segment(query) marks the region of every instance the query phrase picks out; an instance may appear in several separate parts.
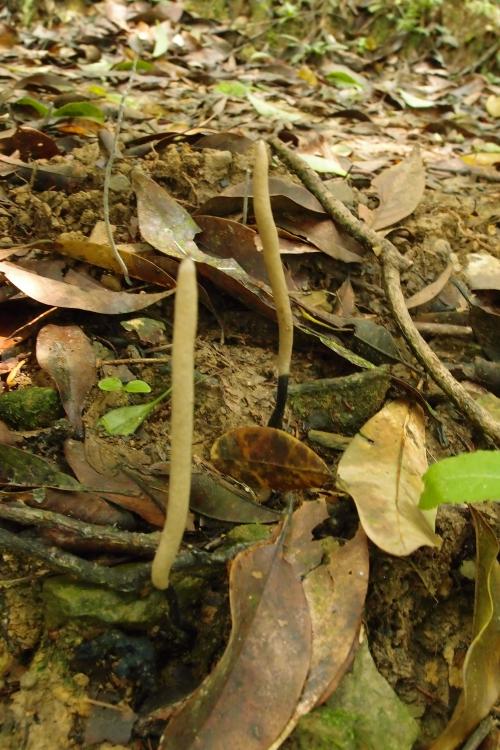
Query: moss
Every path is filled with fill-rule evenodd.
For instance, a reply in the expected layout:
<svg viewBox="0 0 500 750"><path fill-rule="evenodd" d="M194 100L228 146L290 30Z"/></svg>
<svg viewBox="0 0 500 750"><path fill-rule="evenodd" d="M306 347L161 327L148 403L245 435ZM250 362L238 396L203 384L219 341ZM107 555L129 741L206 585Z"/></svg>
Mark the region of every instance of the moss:
<svg viewBox="0 0 500 750"><path fill-rule="evenodd" d="M46 427L62 415L62 409L58 393L55 389L44 387L28 387L6 393L0 396L0 419L13 429L30 430Z"/></svg>
<svg viewBox="0 0 500 750"><path fill-rule="evenodd" d="M76 619L138 629L146 629L159 622L168 622L169 606L165 594L155 591L140 599L136 594L128 594L81 582L77 582L63 576L57 576L44 582L42 595L44 600L46 619L49 627L53 627L70 619Z"/></svg>
<svg viewBox="0 0 500 750"><path fill-rule="evenodd" d="M345 435L353 435L372 416L379 410L385 398L389 386L390 376L386 368L381 367L343 377L318 380L290 387L289 394L290 405L295 415L305 422L305 426L310 429L339 432Z"/></svg>

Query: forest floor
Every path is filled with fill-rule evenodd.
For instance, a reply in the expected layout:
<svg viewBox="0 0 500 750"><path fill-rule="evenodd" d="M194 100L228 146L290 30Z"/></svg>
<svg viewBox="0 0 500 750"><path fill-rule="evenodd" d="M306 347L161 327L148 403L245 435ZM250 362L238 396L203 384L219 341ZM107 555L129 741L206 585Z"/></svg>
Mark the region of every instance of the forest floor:
<svg viewBox="0 0 500 750"><path fill-rule="evenodd" d="M288 679L281 666L261 684L270 657L267 646L286 626L268 612L261 622L248 625L253 645L253 670L232 652L221 677L239 686L241 712L212 680L202 720L188 702L206 674L216 675L231 631L239 633L238 598L250 586L242 571L248 556L277 545L286 501L277 489L262 506L248 489L225 483L211 461L212 444L231 429L268 424L276 391L277 325L250 202L255 140L277 137L316 168L334 197L391 241L409 262L400 282L415 323L454 376L498 419L500 386L499 87L492 75L446 67L439 55L391 53L369 61L342 45L315 63L282 61L264 52L243 58L244 34L227 25L185 15L174 2L141 10L112 1L54 23L14 29L6 10L0 18L0 352L1 671L0 747L15 750L277 747L315 748L426 748L445 728L463 686L463 665L473 632L476 526L466 506L441 506L435 523L440 542L416 543L408 555L378 539L408 532L393 497L380 519L369 518L370 478L377 469L354 452L360 485L335 484L337 466L365 422L378 415L377 435L388 455L386 492L407 461L441 458L492 446L433 382L408 349L388 306L377 257L333 223L317 200L274 153L270 166L272 203L296 326L285 431L314 449L331 471L332 482L296 493L317 519L294 517L300 558L321 541L324 556L335 555L355 539L369 557L369 584L344 614L350 625L319 618L315 627L336 630L346 655L309 706L329 701L299 721L295 711L308 667L300 663ZM147 577L154 544L145 538L162 527L170 444L170 404L167 396L128 436L105 429L100 419L112 409L142 404L168 390L176 266L188 247L194 250L200 287L193 459L195 478L183 560L168 594L151 590ZM300 385L338 377L346 380L323 384L317 403L304 397ZM266 731L244 741L238 733L256 712ZM110 229L132 280L128 285L109 246ZM273 607L300 606L277 585ZM153 394L128 392L121 386L140 379ZM493 748L499 734L489 725L482 748ZM284 634L282 661L298 659ZM407 424L415 419L416 446L409 450ZM387 410L393 404L406 411L394 423ZM114 378L112 391L96 385L102 378ZM483 518L495 525L494 511L486 505ZM104 173L111 153L113 163L109 186ZM356 673L359 693L346 680ZM286 740L285 726L299 724Z"/></svg>

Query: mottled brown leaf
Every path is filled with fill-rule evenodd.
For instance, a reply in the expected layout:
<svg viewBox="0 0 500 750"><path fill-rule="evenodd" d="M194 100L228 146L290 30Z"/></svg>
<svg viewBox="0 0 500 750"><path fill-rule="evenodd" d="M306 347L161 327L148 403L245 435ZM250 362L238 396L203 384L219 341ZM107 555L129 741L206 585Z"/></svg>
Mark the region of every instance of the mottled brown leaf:
<svg viewBox="0 0 500 750"><path fill-rule="evenodd" d="M252 487L282 490L287 490L321 486L331 479L331 474L327 466L319 456L307 446L284 431L269 427L252 426L237 428L222 435L212 446L211 458L217 468Z"/></svg>

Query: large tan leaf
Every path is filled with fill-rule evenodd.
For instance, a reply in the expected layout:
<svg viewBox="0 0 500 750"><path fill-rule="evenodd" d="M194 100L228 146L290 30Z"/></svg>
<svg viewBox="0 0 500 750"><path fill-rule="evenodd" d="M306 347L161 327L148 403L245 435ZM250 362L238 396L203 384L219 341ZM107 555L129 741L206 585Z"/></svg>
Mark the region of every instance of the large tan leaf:
<svg viewBox="0 0 500 750"><path fill-rule="evenodd" d="M417 507L423 487L422 476L427 467L425 444L425 429L422 408L403 401L395 401L388 404L365 424L353 439L343 455L338 467L338 485L351 495L355 501L362 525L368 537L379 547L390 554L407 555L423 545L439 546L439 538L434 532L435 511L422 511Z"/></svg>
<svg viewBox="0 0 500 750"><path fill-rule="evenodd" d="M255 488L287 490L321 486L331 478L329 469L320 457L306 445L284 431L270 427L250 426L233 429L221 436L213 445L211 451L211 459L218 469Z"/></svg>
<svg viewBox="0 0 500 750"><path fill-rule="evenodd" d="M373 229L378 230L392 225L411 214L419 204L425 189L425 172L419 149L414 149L408 157L399 163L385 170L372 181L372 185L376 188L381 203L372 213L370 222Z"/></svg>
<svg viewBox="0 0 500 750"><path fill-rule="evenodd" d="M266 750L279 735L291 716L299 699L309 667L311 654L311 624L306 600L301 582L290 564L283 559L278 544L251 548L234 559L230 572L230 596L233 627L226 651L213 671L170 722L160 744L162 750Z"/></svg>
<svg viewBox="0 0 500 750"><path fill-rule="evenodd" d="M472 510L476 533L476 578L473 638L466 655L463 667L463 679L464 687L452 717L444 731L432 745L430 750L454 750L462 744L472 730L490 711L496 703L500 695L500 565L497 559L500 545L495 535L480 513Z"/></svg>

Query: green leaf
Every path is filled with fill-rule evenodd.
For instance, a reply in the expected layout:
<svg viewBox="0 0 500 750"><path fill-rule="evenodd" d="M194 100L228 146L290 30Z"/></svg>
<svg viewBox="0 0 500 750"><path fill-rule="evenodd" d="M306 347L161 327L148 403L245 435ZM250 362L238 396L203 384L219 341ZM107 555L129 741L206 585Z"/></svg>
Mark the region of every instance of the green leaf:
<svg viewBox="0 0 500 750"><path fill-rule="evenodd" d="M260 115L266 118L286 122L294 122L303 121L307 119L305 115L297 110L287 109L283 107L273 104L250 92L247 93L248 100Z"/></svg>
<svg viewBox="0 0 500 750"><path fill-rule="evenodd" d="M37 100L32 97L28 96L23 96L14 102L13 105L16 107L28 107L34 109L41 117L45 117L49 114L50 110L49 108Z"/></svg>
<svg viewBox="0 0 500 750"><path fill-rule="evenodd" d="M148 73L154 70L154 64L148 61L142 60L138 60L136 63L136 71L142 73ZM122 71L131 71L134 65L133 61L126 60L118 63L111 67L113 70Z"/></svg>
<svg viewBox="0 0 500 750"><path fill-rule="evenodd" d="M123 388L123 383L119 378L115 377L108 377L100 380L97 385L100 390L108 392L112 392L121 391Z"/></svg>
<svg viewBox="0 0 500 750"><path fill-rule="evenodd" d="M327 73L326 78L328 82L338 86L339 87L353 87L361 90L363 89L363 85L360 80L356 78L354 74L350 74L345 71L341 70L335 70Z"/></svg>
<svg viewBox="0 0 500 750"><path fill-rule="evenodd" d="M157 58L163 56L168 49L169 45L169 35L168 30L166 25L162 24L158 24L153 30L153 34L155 42L154 49L152 54L153 58Z"/></svg>
<svg viewBox="0 0 500 750"><path fill-rule="evenodd" d="M80 102L71 102L57 109L53 113L53 117L58 119L63 118L81 117L94 120L100 122L104 122L105 118L104 114L100 108L95 105L85 101Z"/></svg>
<svg viewBox="0 0 500 750"><path fill-rule="evenodd" d="M422 509L430 509L444 503L473 503L496 500L500 500L500 451L478 451L473 453L465 454L444 459L431 466L424 475L424 489L418 506Z"/></svg>
<svg viewBox="0 0 500 750"><path fill-rule="evenodd" d="M237 98L243 98L247 95L249 88L245 84L235 80L229 80L227 81L223 81L219 83L214 87L214 91L223 95L232 97Z"/></svg>
<svg viewBox="0 0 500 750"><path fill-rule="evenodd" d="M146 382L142 380L137 379L131 381L126 384L124 390L129 393L151 393L151 386Z"/></svg>
<svg viewBox="0 0 500 750"><path fill-rule="evenodd" d="M145 404L122 407L112 410L104 415L99 421L109 434L124 436L133 434L159 403L170 393L170 388L157 398Z"/></svg>

